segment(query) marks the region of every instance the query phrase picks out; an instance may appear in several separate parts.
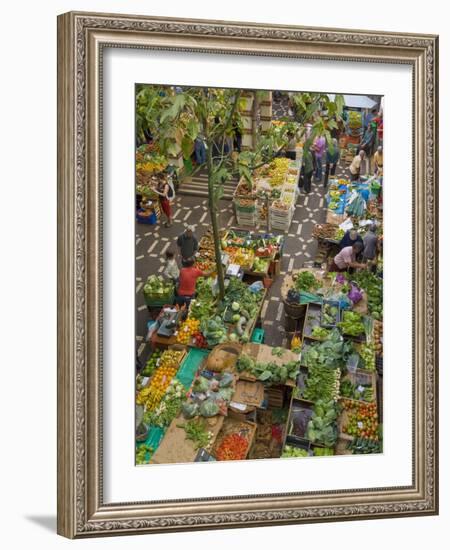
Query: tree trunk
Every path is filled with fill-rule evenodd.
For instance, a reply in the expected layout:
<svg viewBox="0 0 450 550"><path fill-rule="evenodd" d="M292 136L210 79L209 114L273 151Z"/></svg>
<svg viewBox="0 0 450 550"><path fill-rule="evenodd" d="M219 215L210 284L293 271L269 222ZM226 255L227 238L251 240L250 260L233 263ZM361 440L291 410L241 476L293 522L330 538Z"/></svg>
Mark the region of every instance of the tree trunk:
<svg viewBox="0 0 450 550"><path fill-rule="evenodd" d="M258 121L259 103L259 99L257 91L253 92L252 116L252 133L253 149L256 150L258 143Z"/></svg>
<svg viewBox="0 0 450 550"><path fill-rule="evenodd" d="M219 294L220 300L224 300L225 293L224 272L221 257L222 253L221 246L221 241L219 231L217 207L216 201L214 197L214 184L212 176L213 172L212 147L210 143L207 149L207 160L208 182L208 200L210 212L215 254L216 262L218 284L219 286Z"/></svg>

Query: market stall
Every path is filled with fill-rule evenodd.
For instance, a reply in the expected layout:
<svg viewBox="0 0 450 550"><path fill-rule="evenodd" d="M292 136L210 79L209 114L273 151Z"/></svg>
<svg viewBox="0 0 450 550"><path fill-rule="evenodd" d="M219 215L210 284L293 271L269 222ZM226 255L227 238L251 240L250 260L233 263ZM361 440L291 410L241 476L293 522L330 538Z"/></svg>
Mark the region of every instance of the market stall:
<svg viewBox="0 0 450 550"><path fill-rule="evenodd" d="M293 161L283 157L273 159L271 163L264 165L253 172L251 182L242 177L236 188L233 199L237 222L241 226L266 226L269 230L274 229L288 231L292 220L298 193L298 186L299 172L301 164L297 161Z"/></svg>

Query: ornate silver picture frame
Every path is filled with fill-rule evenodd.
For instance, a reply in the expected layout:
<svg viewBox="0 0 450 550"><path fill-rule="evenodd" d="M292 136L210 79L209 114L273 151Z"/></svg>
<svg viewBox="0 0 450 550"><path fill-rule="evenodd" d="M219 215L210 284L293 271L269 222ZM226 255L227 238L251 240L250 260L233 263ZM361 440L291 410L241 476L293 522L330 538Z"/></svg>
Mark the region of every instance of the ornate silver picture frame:
<svg viewBox="0 0 450 550"><path fill-rule="evenodd" d="M58 533L70 538L201 529L214 529L438 514L438 166L437 162L438 42L437 36L195 20L71 12L58 17ZM412 484L408 486L307 493L285 493L164 501L133 502L105 503L103 498L102 383L102 187L102 120L101 116L102 58L104 47L228 54L354 61L366 63L396 63L409 65L413 71L413 215L411 227L413 242L413 355Z"/></svg>

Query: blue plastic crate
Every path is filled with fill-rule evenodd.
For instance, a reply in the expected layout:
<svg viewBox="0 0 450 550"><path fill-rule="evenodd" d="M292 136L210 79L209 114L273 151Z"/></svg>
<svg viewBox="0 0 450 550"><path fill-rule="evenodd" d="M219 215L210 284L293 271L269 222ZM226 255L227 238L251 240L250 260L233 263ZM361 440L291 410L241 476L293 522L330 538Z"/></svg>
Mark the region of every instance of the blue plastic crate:
<svg viewBox="0 0 450 550"><path fill-rule="evenodd" d="M252 333L251 340L251 342L260 344L264 343L265 336L265 332L264 329L259 328L255 328Z"/></svg>

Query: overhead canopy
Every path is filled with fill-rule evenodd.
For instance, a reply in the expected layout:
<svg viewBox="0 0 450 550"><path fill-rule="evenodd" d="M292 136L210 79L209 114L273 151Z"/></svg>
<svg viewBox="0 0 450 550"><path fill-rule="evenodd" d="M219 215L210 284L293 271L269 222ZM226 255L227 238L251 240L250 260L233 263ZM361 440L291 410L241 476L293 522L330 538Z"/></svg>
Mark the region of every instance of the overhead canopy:
<svg viewBox="0 0 450 550"><path fill-rule="evenodd" d="M347 107L365 109L370 109L376 106L376 102L367 96L363 95L343 95L344 99L344 105ZM335 94L327 94L332 102L335 98Z"/></svg>

